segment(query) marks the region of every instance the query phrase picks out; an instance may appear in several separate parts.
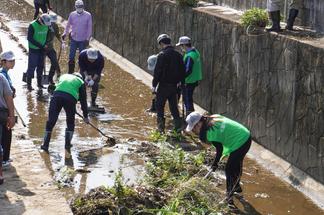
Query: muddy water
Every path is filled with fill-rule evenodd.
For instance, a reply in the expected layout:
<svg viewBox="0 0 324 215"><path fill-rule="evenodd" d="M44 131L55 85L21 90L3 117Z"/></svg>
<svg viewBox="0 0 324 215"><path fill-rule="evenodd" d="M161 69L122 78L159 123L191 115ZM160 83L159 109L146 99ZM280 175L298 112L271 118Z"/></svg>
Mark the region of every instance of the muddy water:
<svg viewBox="0 0 324 215"><path fill-rule="evenodd" d="M73 188L63 188L68 199L74 194L86 192L90 189L102 185L112 186L115 174L121 168L126 182L130 184L135 183L143 168L143 160L136 155L132 153L132 148L139 142L130 140L128 144L119 144L113 148L103 147L104 139L94 130L83 123L81 119L77 118L73 142L74 146L70 152L64 151L64 141L65 119L64 113L62 113L55 127L50 148L50 157L46 154L41 154L47 167L52 171L53 176L57 177L59 170L66 166L77 171L72 180ZM98 101L100 105L106 108L107 114L91 116L91 122L107 133L122 139L135 138L139 141L146 139L146 135L154 126L154 118L143 112L150 104L151 96L148 88L129 74L110 62L106 60ZM34 140L36 148L41 143L48 112L48 106L49 96L45 90L43 94L39 94L35 91L28 93L21 78L27 67L27 57L18 46L18 42L27 48L26 35L26 29L34 11L22 1L0 0L2 7L0 8L1 16L12 33L19 38L19 42L9 40L8 34L1 31L0 36L3 49L12 49L17 56L16 67L10 72L14 83L17 89L17 97L15 101L18 110L28 126L28 136ZM272 174L258 166L254 161L246 159L243 177L244 201L235 200L244 214L322 214L324 213L294 188L281 181ZM63 51L60 61L63 73L67 68L67 51Z"/></svg>

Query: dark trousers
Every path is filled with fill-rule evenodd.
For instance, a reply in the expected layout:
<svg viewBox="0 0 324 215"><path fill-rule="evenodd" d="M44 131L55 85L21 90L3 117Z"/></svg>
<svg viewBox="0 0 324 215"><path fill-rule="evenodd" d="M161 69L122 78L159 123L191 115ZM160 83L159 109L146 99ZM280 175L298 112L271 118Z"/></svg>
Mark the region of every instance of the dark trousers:
<svg viewBox="0 0 324 215"><path fill-rule="evenodd" d="M91 88L91 96L92 100L96 100L99 89L99 84L101 77L99 76L94 82L93 86ZM92 79L94 77L95 73L91 72L86 73L89 75L91 75ZM82 72L80 72L80 73L84 80L86 79L84 78L86 78L84 73Z"/></svg>
<svg viewBox="0 0 324 215"><path fill-rule="evenodd" d="M31 51L30 49L28 56L28 63L27 74L27 78L31 78L30 79L34 78L34 72L36 68L37 78L37 82L39 86L41 84L42 74L44 67L44 53L39 50L35 51Z"/></svg>
<svg viewBox="0 0 324 215"><path fill-rule="evenodd" d="M39 9L41 9L43 13L47 13L48 9L47 11L47 6L44 4L34 3L35 8L34 19L34 20L38 17L39 13Z"/></svg>
<svg viewBox="0 0 324 215"><path fill-rule="evenodd" d="M193 83L187 84L186 84L182 92L183 94L183 98L185 106L185 111L186 109L187 114L194 111L193 96L195 88L198 86L198 82Z"/></svg>
<svg viewBox="0 0 324 215"><path fill-rule="evenodd" d="M50 102L49 113L48 120L46 124L46 131L47 131L51 132L55 125L57 121L59 114L63 107L66 113L66 117L67 131L74 131L75 123L76 103L76 101L72 96L59 94L55 92Z"/></svg>
<svg viewBox="0 0 324 215"><path fill-rule="evenodd" d="M226 186L228 198L232 196L234 192L236 187L239 186L240 180L242 173L243 161L246 154L249 150L251 145L251 136L240 148L231 153L228 159L225 170L226 180Z"/></svg>
<svg viewBox="0 0 324 215"><path fill-rule="evenodd" d="M12 129L8 129L6 125L1 125L2 127L2 132L1 143L3 151L3 161L8 161L10 158L10 153L12 137Z"/></svg>
<svg viewBox="0 0 324 215"><path fill-rule="evenodd" d="M57 54L54 48L52 49L50 49L46 54L49 59L50 59L51 65L49 73L49 82L53 82L53 78L55 74L55 71L60 72L60 69L57 57Z"/></svg>
<svg viewBox="0 0 324 215"><path fill-rule="evenodd" d="M156 101L157 117L162 118L164 118L164 109L166 101L168 101L169 105L169 108L172 115L173 119L180 119L178 107L177 90L177 86L175 85L166 85L160 84L157 91L156 97Z"/></svg>

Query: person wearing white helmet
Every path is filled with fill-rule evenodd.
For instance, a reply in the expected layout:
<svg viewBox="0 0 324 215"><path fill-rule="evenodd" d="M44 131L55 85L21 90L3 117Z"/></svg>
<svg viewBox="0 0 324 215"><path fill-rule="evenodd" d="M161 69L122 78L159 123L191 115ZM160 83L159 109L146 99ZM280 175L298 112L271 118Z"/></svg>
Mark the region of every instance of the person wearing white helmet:
<svg viewBox="0 0 324 215"><path fill-rule="evenodd" d="M37 19L37 18L39 14L39 9L41 9L43 13L47 13L49 8L49 10L52 10L52 8L51 8L49 0L34 0L34 5L35 11L34 16L34 20Z"/></svg>
<svg viewBox="0 0 324 215"><path fill-rule="evenodd" d="M79 63L80 73L85 81L86 85L90 88L91 88L91 107L97 107L96 100L98 93L99 88L99 84L104 66L104 59L100 51L92 48L89 48L84 50L80 53L78 63Z"/></svg>
<svg viewBox="0 0 324 215"><path fill-rule="evenodd" d="M157 60L157 56L159 55L152 55L148 57L147 62L148 65L147 68L149 72L153 73L156 65ZM155 94L157 93L153 92L152 93L154 96L153 100L152 98L151 106L148 110L147 108L147 112L150 112L155 113L156 111L156 98Z"/></svg>
<svg viewBox="0 0 324 215"><path fill-rule="evenodd" d="M49 27L51 24L51 20L49 14L42 14L40 18L31 22L28 28L28 32L27 37L29 49L28 58L27 79L27 88L29 91L33 90L32 85L32 80L34 77L34 72L36 68L37 75L37 84L40 91L43 87L42 82L42 74L44 67L44 55L49 46L46 44L47 36L49 31Z"/></svg>
<svg viewBox="0 0 324 215"><path fill-rule="evenodd" d="M71 12L68 19L68 23L67 24L64 32L62 36L63 41L65 40L66 36L66 35L70 35L70 45L69 60L68 64L69 68L68 72L71 73L75 72L74 71L75 65L75 58L76 52L78 49L80 54L84 49L88 48L90 37L91 39L92 31L92 15L88 12L84 10L84 4L82 0L77 0L75 3L75 11Z"/></svg>
<svg viewBox="0 0 324 215"><path fill-rule="evenodd" d="M159 132L164 133L165 127L164 108L167 100L168 101L171 114L173 118L174 128L176 132L180 132L183 124L182 120L180 117L178 107L178 97L177 86L180 82L184 84L185 73L185 69L183 61L181 54L177 52L171 44L171 38L166 34L162 34L158 36L157 41L162 51L158 54L156 66L155 66L152 84L152 92L156 92L156 98L157 120L157 127Z"/></svg>
<svg viewBox="0 0 324 215"><path fill-rule="evenodd" d="M12 97L15 97L16 91L16 90L13 85L12 81L8 73L10 69L13 69L15 65L15 56L13 52L11 51L3 51L0 56L2 68L0 70L0 74L4 76L8 82L12 92ZM10 164L10 153L12 138L12 129L7 127L7 125L1 125L0 126L2 126L2 133L1 144L3 149L3 153L2 166L6 166Z"/></svg>
<svg viewBox="0 0 324 215"><path fill-rule="evenodd" d="M54 48L54 38L56 37L59 42L62 43L61 37L60 35L59 28L56 22L57 20L57 15L54 13L50 13L51 22L51 26L49 28L49 32L47 38L46 45L47 43L48 48L46 52L47 57L50 59L51 65L49 73L49 84L54 84L53 79L55 72L57 72L57 76L59 77L61 73L60 67L58 62L56 50Z"/></svg>
<svg viewBox="0 0 324 215"><path fill-rule="evenodd" d="M209 116L201 114L197 112L192 112L187 116L186 121L187 123L186 132L192 132L199 136L200 140L205 143L212 144L216 149L216 155L211 167L213 171L217 170L219 161L223 157L229 156L225 167L226 183L226 191L227 195L226 200L229 206L234 206L233 197L233 193L241 193L242 189L240 185L240 181L242 173L243 161L245 156L249 150L252 142L250 131L246 127L239 123L224 116L217 114Z"/></svg>
<svg viewBox="0 0 324 215"><path fill-rule="evenodd" d="M195 88L197 87L202 78L201 60L199 51L194 47L192 45L191 40L188 36L183 36L179 38L179 42L175 45L180 47L184 53L184 58L183 58L185 66L186 76L185 80L185 84L182 90L183 100L185 106L186 114L187 115L194 111L194 107L193 96Z"/></svg>

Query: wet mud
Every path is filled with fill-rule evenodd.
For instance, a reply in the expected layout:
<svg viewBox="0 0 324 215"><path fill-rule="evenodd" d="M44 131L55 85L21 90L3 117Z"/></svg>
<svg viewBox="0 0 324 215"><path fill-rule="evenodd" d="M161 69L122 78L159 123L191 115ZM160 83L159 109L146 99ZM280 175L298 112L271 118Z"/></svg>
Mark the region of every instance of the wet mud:
<svg viewBox="0 0 324 215"><path fill-rule="evenodd" d="M68 200L72 198L77 194L84 194L95 188L102 186L110 187L114 185L116 174L121 170L125 183L130 186L135 186L143 175L145 162L152 157L157 156L157 151L151 150L148 138L155 125L155 117L145 113L145 109L149 107L152 95L146 86L111 62L106 60L97 104L106 108L106 114L93 114L90 121L106 134L113 135L116 139L120 140L118 144L112 147L106 147L106 139L88 125L84 124L80 118L76 118L75 134L72 141L73 146L70 152L64 149L65 115L61 114L53 132L49 154L40 152L46 166L49 170ZM1 27L0 38L4 50L12 49L17 57L15 68L10 73L17 91L15 102L17 109L28 127L28 133L23 137L34 141L34 147L38 148L42 141L48 113L48 104L50 97L45 90L41 94L36 91L27 92L26 87L22 81L22 73L27 70L27 47L26 34L28 25L33 15L33 9L22 0L0 0L1 6L0 11ZM235 202L243 213L248 214L321 214L324 213L302 194L291 186L283 182L272 174L258 165L252 160L246 159L243 174L244 201L236 199ZM64 74L67 69L67 50L62 50L60 61L61 69ZM193 142L188 138L186 141L180 141L180 146L187 146L187 142ZM59 50L59 45L56 40L55 44L56 50ZM47 72L49 69L49 63L47 59ZM223 172L219 178L224 178ZM224 191L224 182L221 187ZM211 156L213 156L213 152L209 152ZM188 146L188 150L193 148Z"/></svg>

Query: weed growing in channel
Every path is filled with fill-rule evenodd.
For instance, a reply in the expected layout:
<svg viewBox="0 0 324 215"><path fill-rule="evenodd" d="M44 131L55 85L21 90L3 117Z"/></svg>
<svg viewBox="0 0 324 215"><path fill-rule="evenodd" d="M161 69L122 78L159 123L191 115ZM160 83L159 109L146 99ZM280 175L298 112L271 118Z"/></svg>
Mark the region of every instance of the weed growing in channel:
<svg viewBox="0 0 324 215"><path fill-rule="evenodd" d="M249 10L245 11L241 18L241 22L244 27L247 28L250 26L257 27L265 27L268 23L268 15L266 11L266 10L258 8L253 8Z"/></svg>
<svg viewBox="0 0 324 215"><path fill-rule="evenodd" d="M156 143L159 142L166 142L167 140L167 136L165 134L161 133L160 132L156 130L152 130L150 134L149 135L149 140Z"/></svg>

